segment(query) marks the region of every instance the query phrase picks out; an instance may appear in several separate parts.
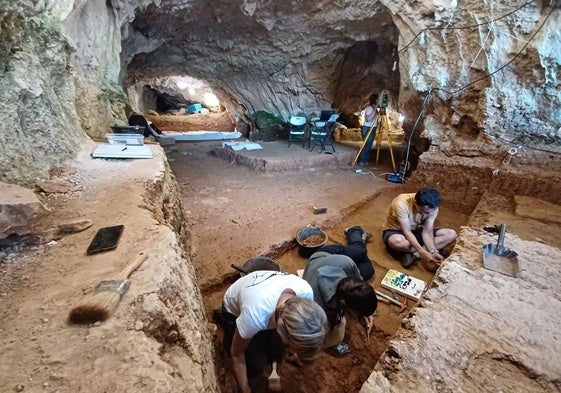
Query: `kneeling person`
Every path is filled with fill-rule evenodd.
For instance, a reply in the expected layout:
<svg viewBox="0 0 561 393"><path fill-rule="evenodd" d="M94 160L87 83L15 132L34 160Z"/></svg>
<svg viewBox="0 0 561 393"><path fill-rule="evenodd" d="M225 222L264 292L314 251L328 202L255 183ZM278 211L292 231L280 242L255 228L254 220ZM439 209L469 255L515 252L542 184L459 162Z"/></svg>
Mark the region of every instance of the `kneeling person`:
<svg viewBox="0 0 561 393"><path fill-rule="evenodd" d="M346 321L344 315L346 309L354 312L364 319L368 328L373 325L373 315L377 307L377 300L374 289L368 283L364 281L355 263L350 257L343 255L336 255L321 251L317 251L309 258L302 277L311 285L314 295L314 299L325 312L331 329L325 340L324 348L332 347L342 342L344 338Z"/></svg>
<svg viewBox="0 0 561 393"><path fill-rule="evenodd" d="M325 312L313 299L312 289L306 281L295 275L277 271L262 270L249 273L241 277L227 289L223 299L223 309L236 319L230 348L234 374L242 393L251 392L248 379L266 373L272 362L280 360L283 351L286 346L296 353L302 362L311 362L320 354L328 327Z"/></svg>

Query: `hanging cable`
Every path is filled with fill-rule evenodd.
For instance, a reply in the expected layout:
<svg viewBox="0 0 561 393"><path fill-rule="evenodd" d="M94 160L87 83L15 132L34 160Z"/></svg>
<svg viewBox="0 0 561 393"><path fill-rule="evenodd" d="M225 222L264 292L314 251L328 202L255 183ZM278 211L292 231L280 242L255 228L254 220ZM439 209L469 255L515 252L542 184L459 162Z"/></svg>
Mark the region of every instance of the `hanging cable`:
<svg viewBox="0 0 561 393"><path fill-rule="evenodd" d="M480 131L481 133L493 138L497 139L505 143L515 146L520 146L525 148L525 149L538 151L551 154L557 155L561 155L561 152L554 151L535 147L529 146L524 146L520 143L518 141L512 140L508 140L492 134L485 131Z"/></svg>
<svg viewBox="0 0 561 393"><path fill-rule="evenodd" d="M400 172L392 174L393 176L390 175L391 181L399 182L403 183L405 180L406 172L408 168L409 164L409 157L411 145L412 138L426 106L428 102L433 89L429 89L423 100L420 112L419 113L414 124L411 132L409 136L407 145L405 161L401 165Z"/></svg>
<svg viewBox="0 0 561 393"><path fill-rule="evenodd" d="M530 43L541 30L544 25L547 21L553 11L552 7L549 12L546 16L543 21L530 38L516 54L511 60L504 64L494 71L487 74L451 92L449 92L439 87L438 90L442 91L448 94L453 95L463 90L472 85L492 76L500 71L505 68L518 58Z"/></svg>
<svg viewBox="0 0 561 393"><path fill-rule="evenodd" d="M495 70L451 92L441 88L433 88L429 89L423 101L421 109L414 124L413 128L409 137L408 142L405 161L401 170L398 174L394 174L393 179L397 178L398 182L404 182L408 164L412 137L426 106L432 90L441 91L452 96L472 85L492 76L505 68L518 58L530 43L541 30L553 11L552 7L541 24L530 38L512 59ZM485 22L474 25L461 27L429 28L425 29L420 32L403 48L397 51L398 54L409 46L421 33L424 41L424 32L428 30L461 29L466 29L478 27L487 24L491 24L496 21L504 18L514 13L532 3L534 1L529 1L516 9L498 18ZM498 139L515 146L509 150L505 165L509 163L511 158L523 147L520 143L509 141L483 131L481 132L485 134ZM544 149L527 146L525 148L553 154L561 154L561 153ZM488 34L484 42L485 43L489 37Z"/></svg>

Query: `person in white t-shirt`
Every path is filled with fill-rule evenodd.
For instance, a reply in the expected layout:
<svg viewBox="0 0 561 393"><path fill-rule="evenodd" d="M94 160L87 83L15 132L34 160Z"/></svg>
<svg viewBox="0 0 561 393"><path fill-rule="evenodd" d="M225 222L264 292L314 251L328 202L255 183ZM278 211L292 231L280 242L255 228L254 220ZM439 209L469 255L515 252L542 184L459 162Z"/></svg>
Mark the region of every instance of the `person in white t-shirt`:
<svg viewBox="0 0 561 393"><path fill-rule="evenodd" d="M378 94L372 94L369 99L369 104L364 110L364 124L362 125L361 132L362 138L364 142L364 146L357 161L358 161L358 165L363 167L368 166L369 159L372 148L372 145L376 135L377 124L374 124L376 118L377 112ZM372 126L372 131L367 141L366 139L367 135Z"/></svg>
<svg viewBox="0 0 561 393"><path fill-rule="evenodd" d="M271 372L270 366L273 361L278 361L286 347L295 352L301 362L313 362L321 352L325 336L328 330L327 318L323 309L314 301L312 288L306 281L295 275L284 272L267 270L258 270L241 277L228 288L223 298L223 309L235 318L235 325L230 349L234 374L242 393L251 392L249 378Z"/></svg>

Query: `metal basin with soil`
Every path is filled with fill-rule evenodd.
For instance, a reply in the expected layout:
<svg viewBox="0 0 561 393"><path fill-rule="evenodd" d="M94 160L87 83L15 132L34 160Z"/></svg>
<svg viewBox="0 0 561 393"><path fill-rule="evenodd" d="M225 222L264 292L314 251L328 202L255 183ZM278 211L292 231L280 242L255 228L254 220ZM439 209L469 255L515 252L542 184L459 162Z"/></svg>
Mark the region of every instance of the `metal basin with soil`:
<svg viewBox="0 0 561 393"><path fill-rule="evenodd" d="M318 227L308 227L300 229L297 233L296 240L299 246L299 255L304 258L308 258L321 247L327 243L328 239L327 234Z"/></svg>

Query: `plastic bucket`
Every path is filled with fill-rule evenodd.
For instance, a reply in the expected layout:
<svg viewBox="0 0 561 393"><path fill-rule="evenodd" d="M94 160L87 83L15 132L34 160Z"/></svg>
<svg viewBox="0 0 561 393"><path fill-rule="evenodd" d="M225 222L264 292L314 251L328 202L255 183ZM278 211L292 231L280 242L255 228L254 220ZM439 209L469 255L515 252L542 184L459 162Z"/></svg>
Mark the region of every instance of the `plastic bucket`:
<svg viewBox="0 0 561 393"><path fill-rule="evenodd" d="M304 258L308 258L321 247L325 245L328 241L328 237L326 233L322 231L319 227L308 227L300 229L297 233L296 238L299 247L299 255ZM309 239L312 237L313 235L313 239ZM310 240L315 240L313 242Z"/></svg>

